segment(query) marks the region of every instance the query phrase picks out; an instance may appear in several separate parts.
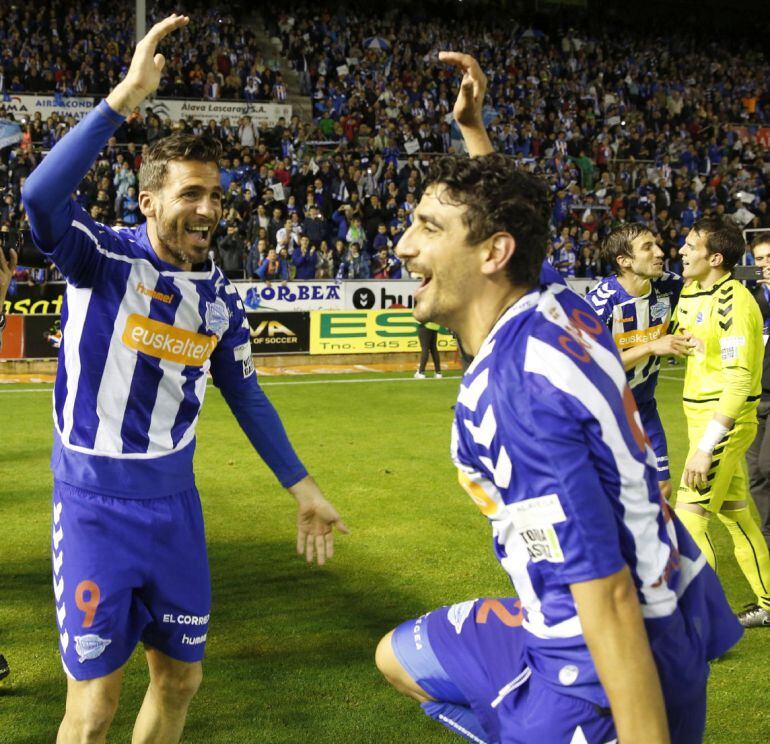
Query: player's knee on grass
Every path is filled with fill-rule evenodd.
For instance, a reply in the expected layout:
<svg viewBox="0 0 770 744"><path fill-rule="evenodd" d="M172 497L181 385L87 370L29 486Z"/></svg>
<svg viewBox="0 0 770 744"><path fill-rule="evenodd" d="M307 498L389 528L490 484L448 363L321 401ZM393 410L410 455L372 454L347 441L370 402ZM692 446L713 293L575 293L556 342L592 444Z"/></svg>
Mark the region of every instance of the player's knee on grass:
<svg viewBox="0 0 770 744"><path fill-rule="evenodd" d="M433 700L409 675L398 660L392 646L392 638L395 631L390 631L379 642L375 652L375 663L378 669L392 686L401 693L422 703Z"/></svg>

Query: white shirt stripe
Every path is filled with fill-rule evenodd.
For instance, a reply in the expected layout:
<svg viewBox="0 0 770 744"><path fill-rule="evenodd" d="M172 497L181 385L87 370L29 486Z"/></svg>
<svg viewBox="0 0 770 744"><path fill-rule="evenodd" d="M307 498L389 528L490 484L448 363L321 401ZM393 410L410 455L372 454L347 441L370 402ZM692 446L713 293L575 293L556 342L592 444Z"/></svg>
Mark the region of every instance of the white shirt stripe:
<svg viewBox="0 0 770 744"><path fill-rule="evenodd" d="M62 410L62 429L60 433L63 441L67 442L72 431L74 421L73 415L80 377L81 366L80 355L80 346L83 328L93 291L89 288L77 288L69 284L66 293L68 315L63 334L65 368L67 372L67 383L66 396ZM58 423L56 413L56 408L54 408L54 421L58 431Z"/></svg>

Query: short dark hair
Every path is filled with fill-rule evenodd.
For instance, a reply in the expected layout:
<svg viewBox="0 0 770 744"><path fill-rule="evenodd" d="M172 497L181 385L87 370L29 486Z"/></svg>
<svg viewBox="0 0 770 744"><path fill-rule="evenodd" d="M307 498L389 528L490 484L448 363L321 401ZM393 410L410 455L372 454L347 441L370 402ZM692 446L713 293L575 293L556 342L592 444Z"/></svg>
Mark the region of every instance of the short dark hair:
<svg viewBox="0 0 770 744"><path fill-rule="evenodd" d="M506 268L508 277L514 284L532 286L538 285L541 267L546 254L550 212L549 193L546 185L540 178L517 169L512 158L498 153L473 158L467 157L442 156L432 162L426 177L426 184L443 184L449 197L457 204L465 207L463 220L467 228L467 241L474 246L499 231L511 233L516 242L516 249Z"/></svg>
<svg viewBox="0 0 770 744"><path fill-rule="evenodd" d="M158 191L163 187L167 171L168 163L175 160L186 161L211 162L219 166L223 151L221 142L217 139L206 135L200 136L178 132L154 142L143 157L138 176L140 191Z"/></svg>
<svg viewBox="0 0 770 744"><path fill-rule="evenodd" d="M639 222L631 222L623 224L611 231L602 244L600 251L601 259L612 266L618 274L621 270L617 259L621 256L633 257L632 242L644 232L651 232L650 228Z"/></svg>
<svg viewBox="0 0 770 744"><path fill-rule="evenodd" d="M759 245L770 244L770 231L760 233L753 238L750 245L750 250L753 252Z"/></svg>
<svg viewBox="0 0 770 744"><path fill-rule="evenodd" d="M705 237L705 246L710 254L721 254L723 258L723 265L726 270L731 271L744 255L746 250L746 242L740 229L736 223L728 217L716 214L701 218L693 224L692 230Z"/></svg>

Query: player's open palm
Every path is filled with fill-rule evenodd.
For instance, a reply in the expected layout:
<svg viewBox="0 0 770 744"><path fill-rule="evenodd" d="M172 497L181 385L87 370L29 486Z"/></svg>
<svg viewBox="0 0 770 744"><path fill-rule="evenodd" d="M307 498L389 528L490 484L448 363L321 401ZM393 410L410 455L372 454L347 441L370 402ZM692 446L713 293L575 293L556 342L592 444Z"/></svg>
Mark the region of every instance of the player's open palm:
<svg viewBox="0 0 770 744"><path fill-rule="evenodd" d="M451 64L463 73L460 89L453 110L453 115L458 124L462 126L478 126L482 121L482 109L487 86L487 79L476 59L470 55L458 52L443 51L438 53L440 61Z"/></svg>
<svg viewBox="0 0 770 744"><path fill-rule="evenodd" d="M126 84L148 96L155 92L159 86L162 72L165 65L165 56L156 52L159 43L172 32L188 24L190 19L186 16L173 14L154 25L137 45L128 71L124 80Z"/></svg>
<svg viewBox="0 0 770 744"><path fill-rule="evenodd" d="M297 553L304 556L309 564L316 560L320 566L334 555L334 528L344 534L348 534L349 530L334 507L323 495L320 489L311 477L308 476L288 490L296 497L298 505L297 520Z"/></svg>

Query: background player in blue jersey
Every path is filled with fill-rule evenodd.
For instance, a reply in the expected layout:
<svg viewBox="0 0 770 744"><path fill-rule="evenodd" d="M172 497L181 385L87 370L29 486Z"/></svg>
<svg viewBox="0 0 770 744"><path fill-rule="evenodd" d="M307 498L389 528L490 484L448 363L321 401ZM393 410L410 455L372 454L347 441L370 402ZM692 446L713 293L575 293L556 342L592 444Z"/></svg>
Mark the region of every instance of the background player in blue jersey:
<svg viewBox="0 0 770 744"><path fill-rule="evenodd" d="M647 227L640 223L626 223L610 233L602 245L602 259L614 267L616 274L602 280L587 294L588 301L608 327L619 350L646 434L650 439L657 458L658 476L661 493L668 501L672 491L665 434L654 397L661 356L683 356L691 352L692 342L684 336L670 334L671 317L683 285L681 277L663 270L663 252Z"/></svg>
<svg viewBox="0 0 770 744"><path fill-rule="evenodd" d="M155 143L144 156L140 172L140 207L147 220L141 227L118 231L95 222L70 196L125 116L157 89L165 59L155 51L163 37L188 23L187 17L173 15L154 26L136 48L127 76L91 114L61 140L29 178L22 193L34 240L68 279L54 401L52 564L61 657L68 679L66 711L57 742L103 742L118 704L124 665L140 640L145 646L151 682L135 724L132 742L178 742L189 704L200 683L212 599L201 508L192 470L196 426L209 372L255 448L298 503L298 552L323 564L333 553L332 527L347 530L293 451L277 414L256 382L250 350L248 323L244 306L222 272L207 259L212 235L222 213L218 141L178 134Z"/></svg>
<svg viewBox="0 0 770 744"><path fill-rule="evenodd" d="M439 322L460 334L475 359L464 376L456 407L451 450L461 484L491 522L494 552L517 590L518 600L476 600L445 607L402 624L383 638L377 649L377 666L399 691L419 701L426 713L471 742L611 743L699 742L704 730L708 660L734 645L741 632L712 569L660 496L654 454L638 420L636 407L612 338L588 305L563 284L541 284L540 272L547 239L549 207L546 187L539 179L516 170L512 159L489 153L481 115L485 79L476 61L464 54L442 53L442 59L463 69L464 77L454 112L474 158L441 158L434 162L412 224L397 248L409 271L424 278L415 295L415 318Z"/></svg>

